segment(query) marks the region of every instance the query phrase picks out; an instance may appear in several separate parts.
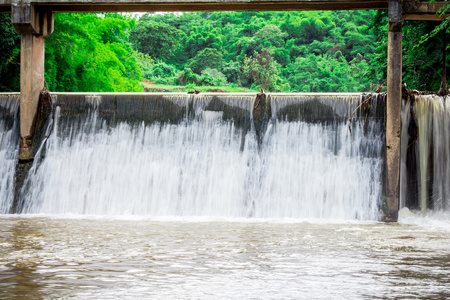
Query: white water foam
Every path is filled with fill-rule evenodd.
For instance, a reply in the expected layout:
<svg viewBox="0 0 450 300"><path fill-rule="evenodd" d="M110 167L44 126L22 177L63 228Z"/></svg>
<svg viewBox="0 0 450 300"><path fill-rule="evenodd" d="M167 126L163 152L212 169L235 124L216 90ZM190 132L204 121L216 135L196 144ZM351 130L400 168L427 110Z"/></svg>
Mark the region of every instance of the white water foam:
<svg viewBox="0 0 450 300"><path fill-rule="evenodd" d="M6 119L0 118L0 213L8 213L13 201L14 185L14 177L15 167L17 160L18 139L17 132L17 120L14 119L13 124L7 124ZM18 109L19 96L17 95L0 95L0 108L13 119Z"/></svg>
<svg viewBox="0 0 450 300"><path fill-rule="evenodd" d="M422 211L422 215L426 215L428 209L448 211L450 207L450 191L448 183L450 179L450 108L449 99L435 95L427 95L425 96L417 96L414 107L414 114L417 120L418 134L416 145L417 175L416 175L418 186L418 205ZM402 186L401 207L404 207L406 200L405 198L407 186L406 171L406 164L413 161L406 162L406 149L412 145L407 145L408 139L408 128L410 121L409 103L405 103L402 115L402 163L401 182Z"/></svg>
<svg viewBox="0 0 450 300"><path fill-rule="evenodd" d="M259 148L253 131L246 134L244 151L240 151L243 132L230 122L225 122L207 113L200 119L176 125L162 124L131 126L123 123L112 129L105 127L94 111L85 122L68 124L60 123L57 115L54 132L47 146L46 157L27 183L28 189L24 197L24 213L177 216L200 216L278 218L320 218L374 220L378 219L378 201L381 196L381 155L383 139L375 134L363 134L363 124L354 125L354 141L350 140L347 124L343 122L331 125L315 124L300 122L275 122L269 125L263 144ZM371 126L379 126L374 121Z"/></svg>

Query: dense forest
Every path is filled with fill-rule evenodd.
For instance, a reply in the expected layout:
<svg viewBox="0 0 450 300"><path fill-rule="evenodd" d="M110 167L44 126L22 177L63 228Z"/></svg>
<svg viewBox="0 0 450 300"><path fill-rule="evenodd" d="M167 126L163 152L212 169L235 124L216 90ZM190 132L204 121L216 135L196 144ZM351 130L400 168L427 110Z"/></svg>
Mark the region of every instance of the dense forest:
<svg viewBox="0 0 450 300"><path fill-rule="evenodd" d="M368 92L386 79L387 25L387 11L295 11L291 12L212 12L147 14L140 16L125 14L55 14L55 31L46 41L46 54L45 75L47 88L52 91L69 91L110 92L142 91L145 86L150 90L178 90L194 89L207 86L227 91L236 88L245 88L257 91L260 87L273 92ZM438 33L421 43L438 24L430 22L403 22L403 79L410 89L427 90L439 90L442 78L442 34ZM0 91L19 91L20 36L15 33L8 14L0 14Z"/></svg>

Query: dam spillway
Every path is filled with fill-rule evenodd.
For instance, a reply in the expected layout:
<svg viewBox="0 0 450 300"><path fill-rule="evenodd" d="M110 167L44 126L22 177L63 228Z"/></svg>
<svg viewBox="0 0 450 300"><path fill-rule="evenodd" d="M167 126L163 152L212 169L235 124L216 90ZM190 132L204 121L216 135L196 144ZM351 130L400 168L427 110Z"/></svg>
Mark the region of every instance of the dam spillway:
<svg viewBox="0 0 450 300"><path fill-rule="evenodd" d="M450 145L450 105L448 96L443 97L435 95L420 95L415 97L414 103L404 101L402 113L402 131L401 176L400 180L401 186L401 206L421 210L424 215L428 209L438 211L450 210L450 161L449 157Z"/></svg>
<svg viewBox="0 0 450 300"><path fill-rule="evenodd" d="M192 216L324 218L375 220L379 219L379 201L382 195L383 127L381 119L376 117L377 102L373 100L372 122L365 122L363 117L354 118L352 141L348 129L348 118L361 101L360 95L269 95L268 114L270 118L259 140L254 127L252 109L256 95L172 95L74 95L55 95L55 111L53 131L45 146L45 159L36 160L21 190L17 204L21 213L80 214L132 214L162 216ZM11 209L5 203L3 213Z"/></svg>
<svg viewBox="0 0 450 300"><path fill-rule="evenodd" d="M12 138L17 104L10 106L18 96L2 95L2 103L9 103L9 110L3 109L2 126L2 165L10 166L1 170L2 213L9 213L15 204L18 213L176 216L209 216L275 218L317 218L379 220L383 189L384 127L384 95L377 95L371 100L370 109L365 112L359 109L353 119L351 135L348 126L349 117L362 101L361 95L355 94L274 94L268 95L267 123L258 137L253 118L255 94L85 94L55 93L53 97L55 104L53 130L42 150L46 158L36 159L21 189L14 195L13 180L17 139ZM421 208L425 196L428 209L444 209L448 207L445 180L434 179L431 187L427 185L424 190L418 183L431 171L428 162L426 167L411 169L411 158L420 165L423 150L414 154L410 150L402 152L402 207ZM435 128L418 141L422 148L437 151L433 144L442 133ZM434 160L433 172L447 172L448 168ZM406 141L410 132L403 130L402 140ZM432 120L437 112L427 113ZM442 158L446 155L440 152L434 156ZM408 115L404 113L405 123Z"/></svg>
<svg viewBox="0 0 450 300"><path fill-rule="evenodd" d="M18 109L19 105L19 95L1 95L0 98L0 213L10 212L9 211L13 203L14 193L14 182L15 166L17 162L17 155L19 135Z"/></svg>

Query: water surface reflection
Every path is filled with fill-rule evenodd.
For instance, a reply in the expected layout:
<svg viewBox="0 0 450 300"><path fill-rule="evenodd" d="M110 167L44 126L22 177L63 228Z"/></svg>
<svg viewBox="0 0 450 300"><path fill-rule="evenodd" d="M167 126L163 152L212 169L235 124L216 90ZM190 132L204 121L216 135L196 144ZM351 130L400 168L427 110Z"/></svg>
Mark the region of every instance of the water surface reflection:
<svg viewBox="0 0 450 300"><path fill-rule="evenodd" d="M220 299L328 299L394 298L443 299L450 297L450 230L448 226L432 227L402 224L305 222L283 220L259 221L239 220L186 219L158 220L142 218L138 220L87 217L67 219L44 216L40 217L23 217L2 216L0 222L0 297L11 298L17 297L50 298L70 297L83 298Z"/></svg>

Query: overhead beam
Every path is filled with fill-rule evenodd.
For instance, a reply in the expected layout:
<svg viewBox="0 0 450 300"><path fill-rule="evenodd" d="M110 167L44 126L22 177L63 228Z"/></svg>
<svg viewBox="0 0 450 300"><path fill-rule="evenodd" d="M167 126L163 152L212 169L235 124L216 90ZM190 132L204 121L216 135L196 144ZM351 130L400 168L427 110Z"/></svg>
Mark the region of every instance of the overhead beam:
<svg viewBox="0 0 450 300"><path fill-rule="evenodd" d="M191 1L187 0L179 1L157 1L159 2L137 0L135 1L129 0L127 1L96 1L31 1L42 8L48 6L53 12L173 12L196 11L260 11L315 10L346 10L387 9L387 2L382 0L353 0L342 1L338 0L318 1L305 0L295 1L245 1L224 1L202 0ZM0 1L0 12L9 12L10 5L1 6L1 0Z"/></svg>
<svg viewBox="0 0 450 300"><path fill-rule="evenodd" d="M403 20L429 21L439 21L449 16L448 14L442 16L438 14L439 10L444 6L445 2L419 2L413 1L415 2L404 2L408 4L404 4L403 10ZM411 5L407 5L410 3L412 3Z"/></svg>
<svg viewBox="0 0 450 300"><path fill-rule="evenodd" d="M52 10L56 12L147 12L175 12L198 11L291 11L324 10L357 10L380 9L385 9L387 5L385 1L357 2L359 3L351 2L293 2L242 2L202 3L171 3L149 4L115 5L52 5Z"/></svg>
<svg viewBox="0 0 450 300"><path fill-rule="evenodd" d="M311 10L355 10L378 9L388 9L388 1L384 0L298 0L271 0L273 1L261 0L252 1L246 0L162 0L156 1L144 0L35 0L30 0L26 3L31 3L37 6L46 7L54 12L174 12L197 11L288 11ZM448 16L440 16L436 13L443 7L446 2L441 1L437 2L421 2L414 0L403 0L403 20L419 20L438 21ZM0 0L0 13L10 13L12 4L18 2L14 0Z"/></svg>

